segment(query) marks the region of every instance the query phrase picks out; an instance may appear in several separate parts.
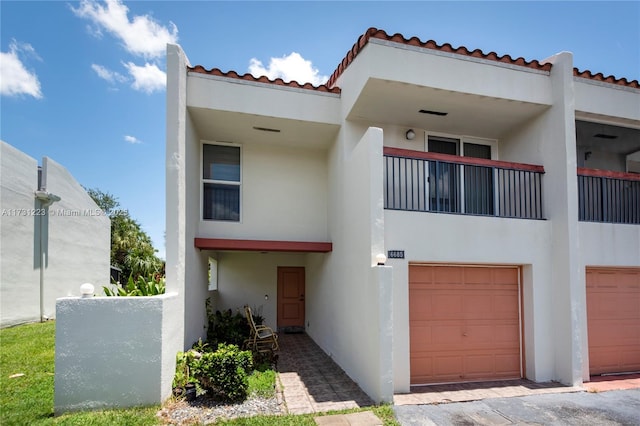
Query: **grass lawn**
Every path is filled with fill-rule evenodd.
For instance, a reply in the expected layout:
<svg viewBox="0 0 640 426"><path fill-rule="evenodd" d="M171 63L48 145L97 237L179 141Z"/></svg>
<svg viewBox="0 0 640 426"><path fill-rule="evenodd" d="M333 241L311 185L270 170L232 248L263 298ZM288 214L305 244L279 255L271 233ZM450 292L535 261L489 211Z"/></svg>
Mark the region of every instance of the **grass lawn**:
<svg viewBox="0 0 640 426"><path fill-rule="evenodd" d="M29 324L0 330L0 426L19 425L156 425L160 424L156 414L160 406L115 410L80 412L53 417L54 390L54 364L55 322ZM319 414L276 416L261 416L217 422L220 424L256 426L287 425L315 425L313 418L319 415L335 414L336 412ZM251 376L249 390L255 394L266 397L272 395L275 376L274 371L265 371ZM388 426L398 425L390 405L370 408ZM343 411L346 412L364 411L365 409Z"/></svg>
<svg viewBox="0 0 640 426"><path fill-rule="evenodd" d="M0 393L0 426L17 425L157 425L158 421L155 415L160 406L143 408L75 413L53 418L54 384L54 362L55 322L29 324L0 330ZM15 374L24 374L22 376L11 378Z"/></svg>

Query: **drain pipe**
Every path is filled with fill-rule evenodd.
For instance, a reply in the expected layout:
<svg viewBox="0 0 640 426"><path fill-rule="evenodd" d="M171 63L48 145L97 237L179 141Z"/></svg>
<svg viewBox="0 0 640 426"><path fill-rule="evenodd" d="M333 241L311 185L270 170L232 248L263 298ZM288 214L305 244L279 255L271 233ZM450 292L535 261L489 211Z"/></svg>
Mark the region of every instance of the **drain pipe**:
<svg viewBox="0 0 640 426"><path fill-rule="evenodd" d="M39 219L40 225L39 245L40 265L40 278L39 282L40 288L40 322L45 322L44 309L44 271L46 254L44 250L44 226L45 214L41 214ZM48 209L50 205L61 200L59 196L50 193L43 190L37 190L35 194L36 199L40 201L41 206L46 212L48 215Z"/></svg>

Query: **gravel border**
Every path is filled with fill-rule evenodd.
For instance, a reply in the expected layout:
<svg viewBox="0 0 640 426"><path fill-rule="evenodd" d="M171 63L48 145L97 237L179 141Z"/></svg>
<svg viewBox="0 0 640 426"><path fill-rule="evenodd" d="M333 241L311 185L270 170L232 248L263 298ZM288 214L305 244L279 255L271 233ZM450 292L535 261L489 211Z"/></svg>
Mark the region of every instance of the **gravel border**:
<svg viewBox="0 0 640 426"><path fill-rule="evenodd" d="M157 413L157 417L165 424L186 425L215 423L219 418L230 419L244 417L250 417L258 415L282 415L288 413L282 394L279 378L276 374L276 389L275 396L271 398L251 397L239 404L224 404L205 395L198 396L195 401L189 402L185 400L171 399L163 405L162 409Z"/></svg>

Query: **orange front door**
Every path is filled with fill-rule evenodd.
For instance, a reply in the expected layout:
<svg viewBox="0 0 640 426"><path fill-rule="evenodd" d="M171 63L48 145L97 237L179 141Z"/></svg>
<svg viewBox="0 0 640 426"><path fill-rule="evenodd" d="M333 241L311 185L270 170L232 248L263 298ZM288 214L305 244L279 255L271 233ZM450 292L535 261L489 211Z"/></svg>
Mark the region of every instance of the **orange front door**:
<svg viewBox="0 0 640 426"><path fill-rule="evenodd" d="M640 371L640 268L586 268L586 287L589 353L589 369L591 375Z"/></svg>
<svg viewBox="0 0 640 426"><path fill-rule="evenodd" d="M305 321L305 267L278 267L277 322L278 328L287 327L304 327Z"/></svg>
<svg viewBox="0 0 640 426"><path fill-rule="evenodd" d="M520 320L519 306L519 269L515 267L486 267L413 264L409 266L410 369L411 384L420 384L512 379L521 378Z"/></svg>

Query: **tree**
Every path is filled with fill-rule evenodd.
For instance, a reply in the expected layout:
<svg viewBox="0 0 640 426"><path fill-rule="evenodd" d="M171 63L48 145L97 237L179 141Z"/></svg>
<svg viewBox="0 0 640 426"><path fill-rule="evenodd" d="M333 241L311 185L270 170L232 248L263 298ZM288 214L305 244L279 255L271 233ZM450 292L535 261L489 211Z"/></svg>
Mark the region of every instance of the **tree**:
<svg viewBox="0 0 640 426"><path fill-rule="evenodd" d="M164 274L164 262L155 255L157 251L153 246L151 238L146 234L139 223L129 215L128 211L121 209L117 198L98 189L86 189L89 195L111 220L111 265L120 268L125 279L132 275L136 279L139 275L146 276L153 274Z"/></svg>

